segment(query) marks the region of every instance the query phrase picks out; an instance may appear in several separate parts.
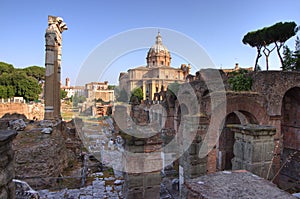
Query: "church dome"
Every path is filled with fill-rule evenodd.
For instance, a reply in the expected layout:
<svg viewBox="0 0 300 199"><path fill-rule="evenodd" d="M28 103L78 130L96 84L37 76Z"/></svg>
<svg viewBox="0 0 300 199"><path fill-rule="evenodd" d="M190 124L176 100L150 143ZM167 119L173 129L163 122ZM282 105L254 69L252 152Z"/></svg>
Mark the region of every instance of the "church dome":
<svg viewBox="0 0 300 199"><path fill-rule="evenodd" d="M154 45L149 49L147 56L147 67L164 66L170 66L170 59L171 59L169 50L164 46L162 42L162 38L160 34L160 32L158 32L158 34L156 37L156 41Z"/></svg>
<svg viewBox="0 0 300 199"><path fill-rule="evenodd" d="M162 44L162 38L160 34L160 32L158 32L158 35L156 37L156 41L154 45L149 49L149 52L153 52L158 53L162 51L165 53L169 53L168 49Z"/></svg>

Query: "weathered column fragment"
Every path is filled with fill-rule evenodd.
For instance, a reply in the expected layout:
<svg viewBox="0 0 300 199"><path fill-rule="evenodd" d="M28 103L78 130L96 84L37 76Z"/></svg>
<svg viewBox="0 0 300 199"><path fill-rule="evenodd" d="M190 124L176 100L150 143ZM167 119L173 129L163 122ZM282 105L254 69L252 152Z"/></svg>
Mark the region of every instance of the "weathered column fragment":
<svg viewBox="0 0 300 199"><path fill-rule="evenodd" d="M151 199L156 199L160 198L161 171L162 166L162 162L160 149L162 144L162 142L159 135L151 138L145 139L137 139L133 140L125 146L127 152L124 153L125 167L124 178L125 182L123 191L126 199L134 199L138 198Z"/></svg>
<svg viewBox="0 0 300 199"><path fill-rule="evenodd" d="M128 132L121 134L125 142L123 157L123 161L124 177L125 183L123 188L123 192L126 199L137 199L135 198L153 199L160 198L161 171L162 167L162 158L161 156L162 140L159 132L152 128L149 124L149 111L145 111L145 107L142 105L134 105L131 110L131 117L134 122L126 124L126 120L122 122L122 117L124 117L125 109L119 106L117 110L123 111L116 119L118 125L120 121L120 126L125 126L129 125Z"/></svg>
<svg viewBox="0 0 300 199"><path fill-rule="evenodd" d="M179 171L180 195L182 195L183 186L186 180L192 179L207 174L207 145L203 141L204 132L206 132L207 126L206 121L205 123L205 118L197 115L186 115L183 122L184 124L183 131L184 135L178 136L180 137L178 143L183 142L182 146L187 146L188 148L187 149L180 158L179 164ZM193 141L188 145L186 144L187 140ZM179 132L180 134L180 129Z"/></svg>
<svg viewBox="0 0 300 199"><path fill-rule="evenodd" d="M48 27L46 30L45 38L46 42L46 46L45 65L46 69L45 80L44 99L45 97L45 112L44 119L50 120L57 119L61 119L60 110L60 95L61 65L60 67L61 61L61 54L62 36L62 32L68 29L66 25L60 17L48 16Z"/></svg>
<svg viewBox="0 0 300 199"><path fill-rule="evenodd" d="M232 170L236 170L243 169L247 170L257 175L266 179L272 179L274 175L274 169L272 164L274 147L274 136L276 132L276 128L271 126L251 125L229 125L227 126L233 130L235 134L234 153L234 157L232 160Z"/></svg>

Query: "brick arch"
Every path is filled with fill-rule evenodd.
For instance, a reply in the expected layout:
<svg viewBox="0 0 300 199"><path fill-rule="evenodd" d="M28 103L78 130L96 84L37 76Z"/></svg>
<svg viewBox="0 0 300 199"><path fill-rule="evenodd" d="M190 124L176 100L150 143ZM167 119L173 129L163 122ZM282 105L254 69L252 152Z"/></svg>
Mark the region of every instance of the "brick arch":
<svg viewBox="0 0 300 199"><path fill-rule="evenodd" d="M269 117L265 108L264 107L264 100L263 96L259 95L256 93L252 94L246 93L226 93L226 100L222 101L216 108L211 108L211 103L213 103L220 100L220 93L211 93L209 98L205 100L204 104L207 104L204 111L208 118L208 124L207 133L210 135L207 141L210 146L214 145L219 133L222 131L224 122L226 118L229 114L237 111L242 113L248 118L254 118L250 120L254 121L256 122L249 122L261 125L269 125Z"/></svg>
<svg viewBox="0 0 300 199"><path fill-rule="evenodd" d="M223 129L220 133L218 140L216 144L216 158L215 162L216 162L215 166L217 171L228 170L232 170L232 165L231 161L234 156L234 155L233 151L235 138L234 137L234 132L229 129L231 128L227 128L226 125L231 124L242 124L244 119L242 113L238 111L237 111L227 114L222 123L224 123ZM213 168L213 165L209 166Z"/></svg>
<svg viewBox="0 0 300 199"><path fill-rule="evenodd" d="M254 116L255 120L258 121L258 124L268 124L269 118L267 111L264 107L262 103L259 103L259 101L263 101L263 98L260 96L256 96L255 98L252 96L244 95L240 93L241 94L233 95L227 95L227 97L226 102L219 104L219 106L213 109L213 114L218 115L218 112L220 112L224 109L221 108L226 105L226 114L223 113L224 118L221 118L223 121L227 115L233 112L238 111L245 112L250 114Z"/></svg>
<svg viewBox="0 0 300 199"><path fill-rule="evenodd" d="M277 90L276 93L272 94L270 94L269 99L270 99L268 102L268 106L267 110L269 115L276 115L281 116L281 112L284 96L285 98L286 93L290 90L294 88L300 88L300 85L296 84L297 83L291 84L290 84L286 83L288 84L283 84L284 86L280 88L276 87L272 89Z"/></svg>
<svg viewBox="0 0 300 199"><path fill-rule="evenodd" d="M299 88L300 90L300 85L296 85L296 84L294 85L289 85L285 87L285 88L281 90L282 91L278 93L280 100L280 101L279 105L278 110L280 110L280 113L277 115L281 115L282 106L284 98L289 91L293 89Z"/></svg>
<svg viewBox="0 0 300 199"><path fill-rule="evenodd" d="M282 169L280 169L279 180L279 184L282 188L287 189L287 188L300 189L300 186L295 185L300 181L299 175L300 159L300 140L299 136L300 124L299 118L300 114L299 112L300 106L300 87L297 86L287 90L283 97L282 101L281 116L281 127L282 143L281 158L282 162L281 163Z"/></svg>
<svg viewBox="0 0 300 199"><path fill-rule="evenodd" d="M241 96L243 97L236 97L233 99L229 98L228 100L227 98L227 108L226 110L227 114L228 114L235 111L244 111L249 113L255 117L259 124L267 124L268 122L268 117L266 109L260 104L255 101L248 99L250 98L245 97Z"/></svg>
<svg viewBox="0 0 300 199"><path fill-rule="evenodd" d="M227 93L226 102L222 103L217 107L212 110L206 110L210 118L210 122L209 126L212 126L212 131L219 131L220 137L213 137L217 135L212 135L213 138L214 139L218 138L218 143L215 143L214 147L213 147L208 155L207 171L210 173L217 170L230 169L226 167L228 166L226 156L231 152L231 149L226 149L224 153L222 153L225 158L225 161L220 161L219 158L220 151L222 151L222 147L220 150L220 139L222 135L224 130L223 126L224 122L229 115L233 113L235 114L238 112L244 115L248 119L249 123L268 124L269 117L266 110L263 105L265 103L260 103L263 99L263 97L256 94L232 93ZM224 106L226 106L226 109L224 113ZM233 151L233 143L231 143L232 149ZM206 103L210 104L209 99ZM210 144L214 144L211 141ZM222 115L222 117L218 116Z"/></svg>

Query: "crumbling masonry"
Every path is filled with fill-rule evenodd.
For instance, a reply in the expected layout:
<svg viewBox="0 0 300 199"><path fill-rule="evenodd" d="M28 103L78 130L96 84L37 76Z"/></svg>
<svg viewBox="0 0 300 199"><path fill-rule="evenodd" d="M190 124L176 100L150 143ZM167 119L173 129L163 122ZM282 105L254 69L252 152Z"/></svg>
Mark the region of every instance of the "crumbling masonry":
<svg viewBox="0 0 300 199"><path fill-rule="evenodd" d="M143 117L153 123L154 119L159 124L164 124L159 134L162 136L162 146L174 138L179 131L183 118L190 117L198 117L199 124L195 134L195 139L185 153L179 158L179 174L180 182L183 186L190 179L196 178L209 173L226 170L237 170L244 169L271 181L286 190L291 189L295 191L300 189L299 185L300 151L300 141L299 137L300 125L300 72L294 72L268 71L249 73L253 81L251 91L245 92L237 92L231 91L228 82L228 76L220 71L224 84L225 90L215 92L210 90L207 86L207 73L200 71L189 83L193 88L201 105L200 112L196 114L186 111L185 104L181 103L171 96L167 96L163 101L155 102L151 105L142 104L140 109L128 109L127 112L131 112L131 117L137 116L140 123L146 122L139 114L134 112L149 110L149 116ZM218 106L213 106L216 101L220 99L219 95L225 95L227 99L223 102L218 102ZM217 133L213 135L208 135L207 133L212 124ZM158 104L162 105L166 112L160 111L152 108ZM130 125L125 119L122 124L123 128L130 127ZM206 156L199 156L199 151L204 154L208 148ZM223 116L217 119L213 117L214 114ZM222 106L226 108L224 113L220 114L222 110ZM166 161L166 153L161 161ZM135 185L136 189L144 184ZM172 136L166 136L166 133ZM166 166L165 162L161 164Z"/></svg>

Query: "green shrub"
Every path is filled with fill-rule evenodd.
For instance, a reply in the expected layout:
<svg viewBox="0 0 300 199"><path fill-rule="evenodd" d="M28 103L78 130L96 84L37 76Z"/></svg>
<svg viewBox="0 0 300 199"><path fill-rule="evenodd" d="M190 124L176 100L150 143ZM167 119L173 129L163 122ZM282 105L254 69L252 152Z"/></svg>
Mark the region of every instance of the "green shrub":
<svg viewBox="0 0 300 199"><path fill-rule="evenodd" d="M245 75L244 71L241 73L235 74L231 77L228 80L228 81L230 85L232 90L235 91L247 91L251 90L252 84L252 78L248 76Z"/></svg>

